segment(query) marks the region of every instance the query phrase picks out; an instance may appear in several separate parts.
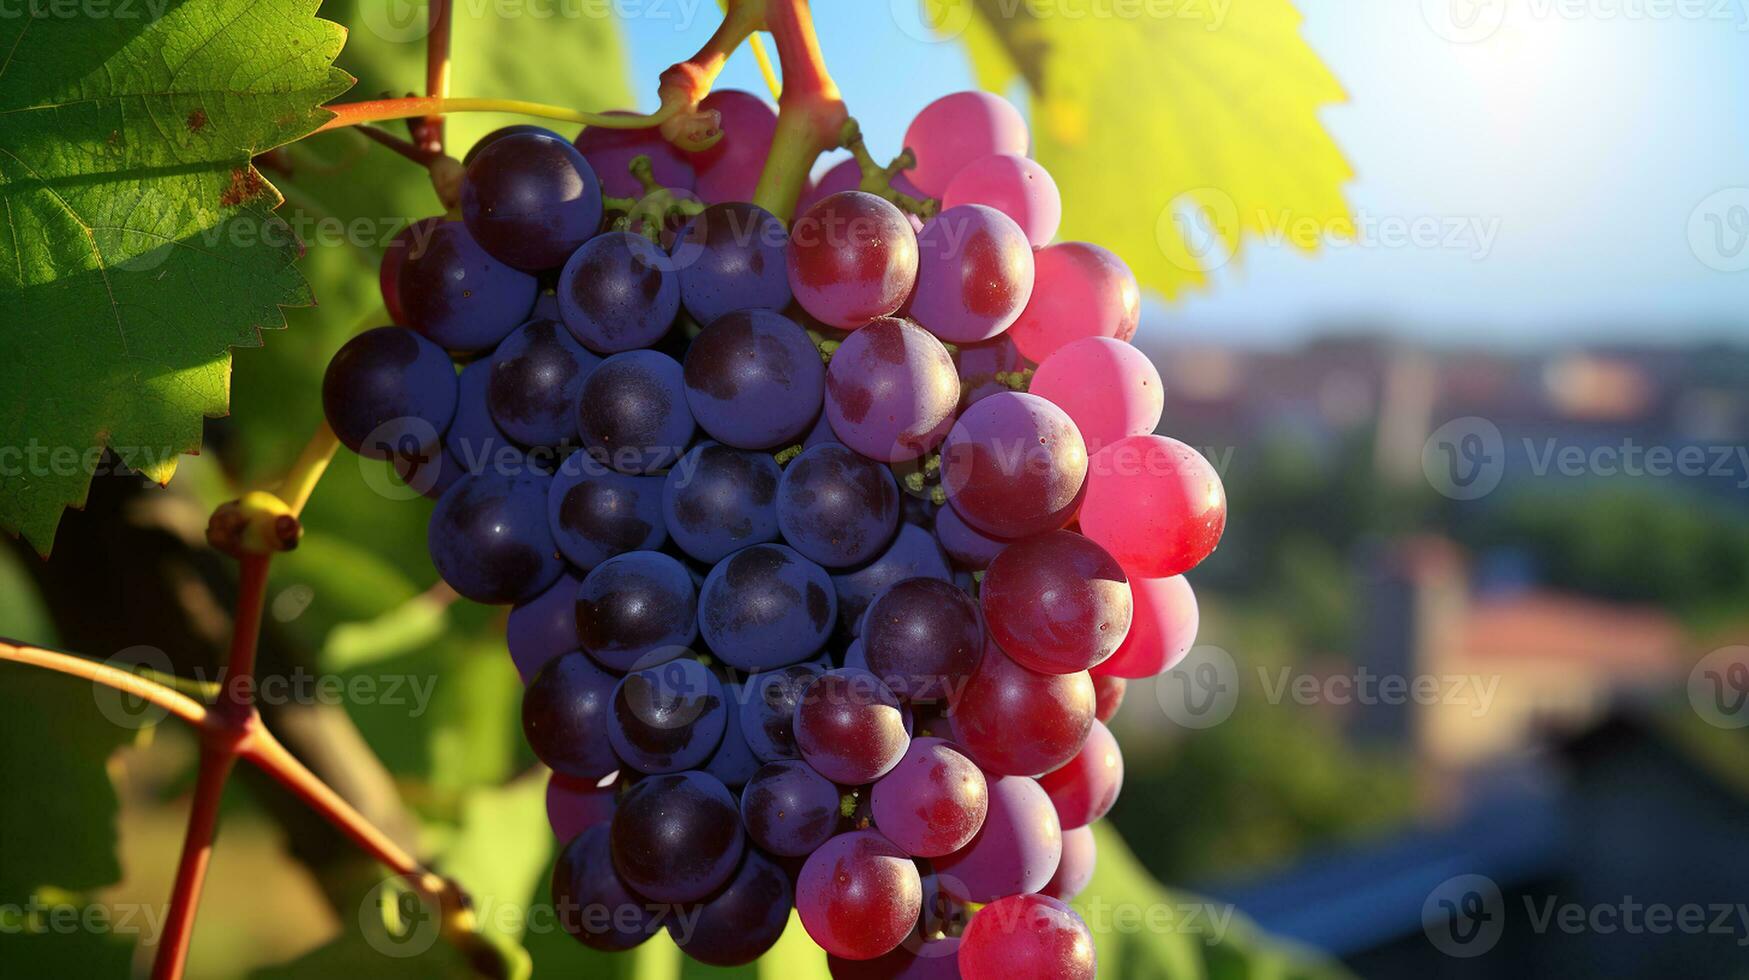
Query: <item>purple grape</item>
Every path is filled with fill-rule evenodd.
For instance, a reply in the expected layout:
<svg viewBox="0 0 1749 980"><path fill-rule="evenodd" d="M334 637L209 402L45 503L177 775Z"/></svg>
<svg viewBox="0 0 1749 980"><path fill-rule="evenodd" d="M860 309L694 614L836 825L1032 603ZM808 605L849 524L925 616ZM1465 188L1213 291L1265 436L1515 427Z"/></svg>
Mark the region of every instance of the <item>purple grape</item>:
<svg viewBox="0 0 1749 980"><path fill-rule="evenodd" d="M1097 861L1096 839L1090 825L1063 831L1061 857L1057 870L1047 885L1040 890L1040 894L1066 902L1072 902L1091 881Z"/></svg>
<svg viewBox="0 0 1749 980"><path fill-rule="evenodd" d="M959 380L950 355L938 339L910 321L883 317L852 333L833 353L826 379L825 410L838 440L865 456L884 462L902 462L915 459L934 449L948 433L960 395Z"/></svg>
<svg viewBox="0 0 1749 980"><path fill-rule="evenodd" d="M713 564L741 548L777 540L780 531L774 503L782 470L769 454L741 450L704 440L682 457L665 477L662 493L662 512L669 533L680 548L697 561Z"/></svg>
<svg viewBox="0 0 1749 980"><path fill-rule="evenodd" d="M755 756L766 762L800 759L800 753L795 744L793 725L795 708L814 679L824 673L826 668L815 662L807 662L753 674L746 682L744 699L739 706L742 732Z"/></svg>
<svg viewBox="0 0 1749 980"><path fill-rule="evenodd" d="M715 110L721 114L723 136L708 149L690 155L698 176L695 187L701 199L711 204L751 200L767 160L777 121L776 113L764 100L748 92L730 89L716 89L700 102L700 110Z"/></svg>
<svg viewBox="0 0 1749 980"><path fill-rule="evenodd" d="M608 827L596 826L585 830L565 847L554 868L551 890L554 906L564 930L586 946L605 952L622 952L640 945L662 927L665 909L639 898L627 889L615 872L611 858Z"/></svg>
<svg viewBox="0 0 1749 980"><path fill-rule="evenodd" d="M754 754L745 736L741 719L741 705L745 703L746 694L740 684L726 683L725 688L727 700L727 714L725 728L721 743L702 768L732 789L738 789L746 784L762 764Z"/></svg>
<svg viewBox="0 0 1749 980"><path fill-rule="evenodd" d="M583 580L567 570L550 586L536 597L514 607L507 618L506 636L509 652L521 678L525 684L548 662L579 647L576 607L576 597Z"/></svg>
<svg viewBox="0 0 1749 980"><path fill-rule="evenodd" d="M872 959L899 947L917 923L921 905L921 881L916 866L907 855L875 831L856 831L833 838L808 858L796 882L796 904L804 926L812 939L830 954L854 960Z"/></svg>
<svg viewBox="0 0 1749 980"><path fill-rule="evenodd" d="M895 768L911 741L898 698L874 674L848 667L829 671L812 681L795 708L794 735L803 760L821 775L842 785L863 785L872 782Z"/></svg>
<svg viewBox="0 0 1749 980"><path fill-rule="evenodd" d="M1005 896L1036 892L1045 886L1056 871L1061 856L1062 834L1056 812L1046 792L1030 777L1008 776L989 780L987 814L978 835L961 850L933 861L944 890L965 901L985 903Z"/></svg>
<svg viewBox="0 0 1749 980"><path fill-rule="evenodd" d="M648 776L630 788L616 812L609 834L613 868L632 890L655 902L686 903L702 900L728 882L739 865L746 845L735 799L717 779L702 772L688 771Z"/></svg>
<svg viewBox="0 0 1749 980"><path fill-rule="evenodd" d="M899 581L880 594L868 608L859 633L869 671L908 701L926 702L942 700L962 688L979 663L985 642L977 602L955 585L935 578L919 577Z"/></svg>
<svg viewBox="0 0 1749 980"><path fill-rule="evenodd" d="M379 267L379 291L392 323L408 327L409 322L401 305L399 293L399 279L407 257L416 241L423 242L428 236L431 230L444 221L443 217L429 217L413 221L393 236L385 248Z"/></svg>
<svg viewBox="0 0 1749 980"><path fill-rule="evenodd" d="M983 343L958 345L958 352L955 358L958 372L963 381L992 378L997 374L1021 371L1025 363L1014 343L1007 335L1003 334Z"/></svg>
<svg viewBox="0 0 1749 980"><path fill-rule="evenodd" d="M375 459L406 458L424 463L439 452L439 434L449 425L457 406L456 372L447 355L434 344L403 328L393 326L370 329L349 340L331 359L324 374L322 395L325 418L341 442L356 453Z"/></svg>
<svg viewBox="0 0 1749 980"><path fill-rule="evenodd" d="M969 204L945 209L927 222L918 237L919 267L916 289L907 306L908 315L938 337L958 344L984 341L1005 331L1019 316L1032 293L1034 272L1032 249L1023 230L1009 216L981 204Z"/></svg>
<svg viewBox="0 0 1749 980"><path fill-rule="evenodd" d="M843 160L832 166L815 185L803 192L797 206L796 213L801 214L811 209L814 204L835 193L860 189L863 175L859 163L853 158ZM922 193L904 173L893 174L890 186L896 192L920 199L929 196Z"/></svg>
<svg viewBox="0 0 1749 980"><path fill-rule="evenodd" d="M597 461L627 474L650 474L669 468L686 450L696 429L689 409L680 364L668 356L654 351L638 350L614 355L604 360L583 385L575 416L583 448Z"/></svg>
<svg viewBox="0 0 1749 980"><path fill-rule="evenodd" d="M822 444L842 445L832 428L826 413L822 411L802 442L803 447L810 449Z"/></svg>
<svg viewBox="0 0 1749 980"><path fill-rule="evenodd" d="M896 312L911 293L916 280L918 260L916 234L907 216L891 203L875 195L859 191L845 191L820 200L794 220L787 256L788 278L796 300L808 313L831 326L852 330Z"/></svg>
<svg viewBox="0 0 1749 980"><path fill-rule="evenodd" d="M569 330L583 345L599 353L608 354L649 347L667 333L679 310L680 296L678 280L672 271L669 259L651 241L630 232L616 231L599 235L580 248L565 263L559 277L558 299L562 317Z"/></svg>
<svg viewBox="0 0 1749 980"><path fill-rule="evenodd" d="M793 857L804 857L823 845L836 834L841 822L840 795L837 786L802 761L793 759L767 763L746 784L741 797L741 815L750 839L760 847L774 854Z"/></svg>
<svg viewBox="0 0 1749 980"><path fill-rule="evenodd" d="M1007 547L1008 542L989 537L969 527L952 507L940 508L935 517L934 532L937 540L952 561L963 568L975 571L986 569L991 561Z"/></svg>
<svg viewBox="0 0 1749 980"><path fill-rule="evenodd" d="M616 771L620 764L607 739L608 716L617 679L593 663L580 652L566 653L545 665L525 689L522 704L522 721L525 738L537 758L557 773L579 779L598 780Z"/></svg>
<svg viewBox="0 0 1749 980"><path fill-rule="evenodd" d="M613 777L597 780L579 779L552 772L547 786L546 805L550 825L556 838L561 842L571 841L589 828L609 824L616 806L617 791Z"/></svg>
<svg viewBox="0 0 1749 980"><path fill-rule="evenodd" d="M575 441L577 434L575 407L586 382L602 362L598 357L581 347L557 321L534 319L513 331L492 354L487 402L492 419L500 430L522 445L552 447Z"/></svg>
<svg viewBox="0 0 1749 980"><path fill-rule="evenodd" d="M398 275L398 303L410 326L428 339L447 350L472 352L490 349L527 319L535 301L538 286L535 277L496 259L480 246L461 222L445 221L432 226L422 242L416 234Z"/></svg>
<svg viewBox="0 0 1749 980"><path fill-rule="evenodd" d="M1088 469L1087 450L1072 420L1056 406L1037 396L1014 391L991 395L972 406L958 419L941 450L941 481L949 502L970 527L992 537L1015 539L1062 527L1074 516Z"/></svg>
<svg viewBox="0 0 1749 980"><path fill-rule="evenodd" d="M601 190L596 175L582 154L556 134L520 133L502 137L480 151L468 165L461 192L461 210L468 229L486 251L513 267L535 271L559 267L599 229L603 211Z"/></svg>
<svg viewBox="0 0 1749 980"><path fill-rule="evenodd" d="M576 138L574 145L588 161L600 180L603 194L623 198L641 199L646 194L643 185L628 171L632 158L642 155L651 158L653 178L662 186L670 189L691 190L695 184L695 170L687 155L672 145L654 128L619 129L591 126L585 128ZM627 111L613 111L607 115L632 115Z"/></svg>
<svg viewBox="0 0 1749 980"><path fill-rule="evenodd" d="M714 566L699 593L700 630L711 651L731 666L750 671L765 670L798 662L811 656L823 646L833 627L836 605L830 577L819 566L783 545L759 544L738 551Z"/></svg>
<svg viewBox="0 0 1749 980"><path fill-rule="evenodd" d="M860 635L862 615L876 597L896 582L915 577L926 577L949 581L953 575L944 555L930 532L913 524L903 523L889 547L870 564L853 572L833 576L832 580L838 603L841 631L848 639Z"/></svg>
<svg viewBox="0 0 1749 980"><path fill-rule="evenodd" d="M444 452L458 473L481 473L491 470L509 475L526 465L524 453L496 423L489 408L489 392L494 362L490 357L473 362L462 369L458 377L458 399L455 415L444 437Z"/></svg>
<svg viewBox="0 0 1749 980"><path fill-rule="evenodd" d="M463 166L469 164L487 147L506 137L518 135L531 134L563 140L562 136L547 127L531 124L511 124L494 130L481 137L471 145L462 158Z"/></svg>
<svg viewBox="0 0 1749 980"><path fill-rule="evenodd" d="M740 310L759 309L781 312L792 300L783 260L788 235L781 222L765 210L749 203L714 204L688 222L672 249L673 265L678 269L682 304L700 325L708 325L724 314Z"/></svg>
<svg viewBox="0 0 1749 980"><path fill-rule="evenodd" d="M677 909L667 919L668 932L683 952L699 962L718 967L733 967L751 963L775 945L787 926L793 903L793 892L789 876L776 862L749 848L738 871L725 888L700 906Z"/></svg>
<svg viewBox="0 0 1749 980"><path fill-rule="evenodd" d="M709 670L696 660L681 659L629 673L614 690L607 728L608 739L618 757L637 771L649 773L670 773L694 768L705 762L721 743L727 720L728 709L721 684Z"/></svg>
<svg viewBox="0 0 1749 980"><path fill-rule="evenodd" d="M580 648L600 665L617 672L653 667L688 653L697 635L697 602L691 575L678 560L658 552L640 551L614 556L589 572L576 593L574 612Z"/></svg>
<svg viewBox="0 0 1749 980"><path fill-rule="evenodd" d="M661 512L663 477L618 474L595 461L586 451L578 451L558 468L549 491L548 516L555 542L567 560L587 572L617 554L635 551L655 551L668 541L667 528Z"/></svg>
<svg viewBox="0 0 1749 980"><path fill-rule="evenodd" d="M828 568L844 568L859 565L875 557L890 542L898 526L900 505L898 487L890 470L841 445L832 442L808 449L785 466L777 491L776 515L784 540L804 556Z"/></svg>
<svg viewBox="0 0 1749 980"><path fill-rule="evenodd" d="M967 845L983 826L988 802L986 776L973 762L944 739L922 738L913 741L896 767L872 786L871 807L876 825L887 838L913 856L929 858L945 856Z"/></svg>
<svg viewBox="0 0 1749 980"><path fill-rule="evenodd" d="M714 319L694 340L685 358L685 382L688 401L700 427L714 439L742 449L766 449L792 443L804 436L817 417L823 396L826 372L816 348L803 329L781 314L761 309L733 311Z"/></svg>
<svg viewBox="0 0 1749 980"><path fill-rule="evenodd" d="M433 562L443 580L464 597L485 604L506 604L531 600L555 581L563 568L545 515L549 478L533 474L513 477L489 473L462 477L438 500L428 526L428 545Z"/></svg>
<svg viewBox="0 0 1749 980"><path fill-rule="evenodd" d="M826 957L832 980L962 980L957 958L961 940L957 937L945 937L921 942L914 953L910 948L910 940L886 954L867 960L849 960L833 955Z"/></svg>

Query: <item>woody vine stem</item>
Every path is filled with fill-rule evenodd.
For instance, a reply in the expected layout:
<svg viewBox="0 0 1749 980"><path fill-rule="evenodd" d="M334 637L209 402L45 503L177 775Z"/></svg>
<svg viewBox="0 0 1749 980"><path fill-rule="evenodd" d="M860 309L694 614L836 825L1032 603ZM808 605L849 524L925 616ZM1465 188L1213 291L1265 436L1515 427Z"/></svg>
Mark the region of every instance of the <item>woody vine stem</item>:
<svg viewBox="0 0 1749 980"><path fill-rule="evenodd" d="M154 705L194 727L202 740L197 782L165 926L157 947L152 975L157 980L179 980L186 965L191 935L216 835L219 803L238 760L258 766L327 820L365 852L418 890L440 910L444 935L467 952L481 952L487 941L476 931L467 897L455 883L425 868L287 750L264 725L254 701L255 659L273 555L296 547L302 533L300 515L339 444L332 431L322 423L275 491L253 491L216 509L208 523L208 543L239 560L240 584L223 680L209 704L150 677L84 657L0 638L0 660L51 670L121 691ZM430 0L425 96L331 105L325 130L396 119L411 119L412 142L375 130L372 138L429 167L443 197L442 163L455 164L444 152L444 114L460 111L511 112L617 128L659 127L667 140L687 149L705 148L721 137L717 114L699 108L730 53L762 31L771 33L782 72L778 124L753 202L784 219L792 213L813 162L824 151L854 142L868 183L885 183L862 149L839 92L824 66L807 0L730 0L721 26L699 52L660 74L658 110L648 115L605 115L523 101L450 97L451 1Z"/></svg>

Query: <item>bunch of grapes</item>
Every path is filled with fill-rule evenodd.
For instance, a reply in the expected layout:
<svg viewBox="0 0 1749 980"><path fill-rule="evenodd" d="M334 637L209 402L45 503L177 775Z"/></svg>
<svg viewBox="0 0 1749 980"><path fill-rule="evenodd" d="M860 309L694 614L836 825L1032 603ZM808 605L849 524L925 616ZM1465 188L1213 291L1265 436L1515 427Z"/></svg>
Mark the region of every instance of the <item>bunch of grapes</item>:
<svg viewBox="0 0 1749 980"><path fill-rule="evenodd" d="M474 602L510 605L507 645L526 684L521 717L531 749L552 771L548 814L564 846L551 887L566 930L595 950L629 950L664 928L691 957L719 966L750 962L775 943L794 909L838 977L1093 977L1092 936L1069 905L1094 869L1093 824L1113 805L1123 779L1120 751L1107 727L1130 679L1155 676L1184 656L1196 632L1196 602L1182 575L1214 550L1226 522L1223 489L1211 466L1186 445L1154 433L1163 409L1160 375L1129 342L1140 316L1137 283L1120 259L1092 243L1055 243L1061 204L1050 174L1026 156L1028 129L1008 102L972 91L943 97L917 116L905 138L911 165L870 194L855 160L824 174L791 226L749 202L776 121L770 108L748 93L720 92L705 103L724 115L724 139L705 154L683 154L646 131L588 130L574 143L536 126L499 130L469 152L459 220L430 219L410 227L382 264L383 293L396 324L364 332L335 354L323 386L329 424L355 452L392 461L406 482L437 499L428 530L431 557L446 583ZM628 209L614 201L656 191L662 207Z"/></svg>

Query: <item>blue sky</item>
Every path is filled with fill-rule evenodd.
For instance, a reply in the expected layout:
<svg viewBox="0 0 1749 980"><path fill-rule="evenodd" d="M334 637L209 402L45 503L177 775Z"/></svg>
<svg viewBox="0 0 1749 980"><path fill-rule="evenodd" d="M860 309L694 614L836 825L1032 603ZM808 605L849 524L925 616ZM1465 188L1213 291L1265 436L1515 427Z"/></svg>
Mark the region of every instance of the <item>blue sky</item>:
<svg viewBox="0 0 1749 980"><path fill-rule="evenodd" d="M1151 311L1148 328L1266 343L1290 341L1334 324L1364 323L1436 338L1508 343L1749 336L1749 0L1304 0L1304 35L1346 88L1351 101L1325 111L1324 121L1360 175L1347 191L1355 213L1378 229L1365 244L1307 256L1284 247L1256 246L1218 272L1211 290ZM829 0L814 5L827 61L874 147L896 148L911 114L938 94L970 86L969 66L957 44L918 41L910 0ZM626 19L635 75L652 102L655 73L700 45L713 26L712 4L673 0L675 16ZM721 84L763 91L750 56L732 58ZM1441 243L1427 248L1392 243L1390 233L1411 226Z"/></svg>

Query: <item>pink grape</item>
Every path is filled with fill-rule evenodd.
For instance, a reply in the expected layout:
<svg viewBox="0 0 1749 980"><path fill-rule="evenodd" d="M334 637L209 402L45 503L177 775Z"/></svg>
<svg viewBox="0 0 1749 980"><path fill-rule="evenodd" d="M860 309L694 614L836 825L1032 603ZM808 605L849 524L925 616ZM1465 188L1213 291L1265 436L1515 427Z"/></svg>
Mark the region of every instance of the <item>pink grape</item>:
<svg viewBox="0 0 1749 980"><path fill-rule="evenodd" d="M1091 881L1096 866L1097 856L1096 838L1091 827L1084 826L1064 831L1062 854L1057 871L1039 894L1066 902L1071 902L1082 892Z"/></svg>
<svg viewBox="0 0 1749 980"><path fill-rule="evenodd" d="M1136 278L1119 257L1099 246L1081 242L1067 242L1040 249L1035 255L1035 280L1031 301L1008 332L1019 350L1030 361L1041 362L1068 342L1091 336L1105 336L1128 342L1134 336L1140 317L1140 293Z"/></svg>
<svg viewBox="0 0 1749 980"><path fill-rule="evenodd" d="M1072 420L1059 408L1037 395L1007 391L990 395L968 408L953 426L941 451L941 484L951 505L972 528L992 537L1014 539L1062 527L1072 518L1089 465L1085 445Z"/></svg>
<svg viewBox="0 0 1749 980"><path fill-rule="evenodd" d="M980 593L986 624L999 646L1021 665L1045 673L1068 674L1095 666L1112 656L1131 627L1132 603L1128 578L1115 560L1094 542L1068 531L1058 530L1032 537L1009 546L989 566Z"/></svg>
<svg viewBox="0 0 1749 980"><path fill-rule="evenodd" d="M979 203L946 209L926 223L917 238L919 262L915 291L910 300L909 315L936 336L958 344L984 341L1007 330L1026 305L1033 287L1033 255L1022 229L1001 212Z"/></svg>
<svg viewBox="0 0 1749 980"><path fill-rule="evenodd" d="M933 861L943 891L969 902L989 902L1004 896L1037 891L1048 883L1060 861L1062 842L1060 823L1049 798L1035 780L1014 775L990 780L987 813L981 830L969 844L952 854Z"/></svg>
<svg viewBox="0 0 1749 980"><path fill-rule="evenodd" d="M631 160L640 155L650 157L654 179L663 186L672 189L691 190L695 181L695 169L685 154L670 143L655 128L613 129L592 126L584 129L573 142L598 176L603 195L642 199L646 193L641 183L628 171ZM631 115L628 111L621 110L607 113L611 115Z"/></svg>
<svg viewBox="0 0 1749 980"><path fill-rule="evenodd" d="M825 413L835 436L848 447L869 458L885 462L903 462L921 457L940 443L951 425L959 396L959 383L952 359L939 340L910 321L882 317L849 335L833 354L826 376Z"/></svg>
<svg viewBox="0 0 1749 980"><path fill-rule="evenodd" d="M1082 532L1105 548L1132 576L1159 578L1181 574L1203 561L1218 545L1226 520L1226 500L1220 477L1206 459L1184 443L1159 435L1136 435L1104 447L1090 463L1086 495L1080 514Z"/></svg>
<svg viewBox="0 0 1749 980"><path fill-rule="evenodd" d="M719 111L723 136L711 148L689 155L697 176L691 188L705 204L751 200L767 158L777 119L775 111L756 95L740 90L715 90L701 101L700 109Z"/></svg>
<svg viewBox="0 0 1749 980"><path fill-rule="evenodd" d="M986 775L953 745L941 738L923 738L914 740L897 766L873 785L871 807L876 825L887 838L912 856L927 858L945 856L967 845L983 826L988 804Z"/></svg>
<svg viewBox="0 0 1749 980"><path fill-rule="evenodd" d="M986 772L1007 775L1039 775L1065 764L1079 752L1095 719L1096 698L1091 678L1086 671L1060 675L1040 673L1020 665L993 643L988 645L976 671L953 702L952 727L957 741Z"/></svg>
<svg viewBox="0 0 1749 980"><path fill-rule="evenodd" d="M992 207L1014 220L1034 248L1046 247L1056 234L1061 221L1062 207L1060 193L1054 180L1042 165L1020 154L1003 153L980 158L969 163L954 176L942 194L942 208L949 209L967 204L980 204Z"/></svg>
<svg viewBox="0 0 1749 980"><path fill-rule="evenodd" d="M1106 673L1104 669L1112 662L1108 659L1099 669L1090 671L1096 692L1096 719L1103 723L1109 723L1121 707L1127 688L1127 679ZM1132 620L1132 634L1135 627Z"/></svg>
<svg viewBox="0 0 1749 980"><path fill-rule="evenodd" d="M1123 759L1116 739L1102 722L1095 721L1081 751L1065 765L1039 778L1039 782L1054 802L1062 828L1069 830L1086 826L1105 816L1121 792L1124 770Z"/></svg>
<svg viewBox="0 0 1749 980"><path fill-rule="evenodd" d="M1164 388L1159 373L1146 355L1130 344L1112 337L1084 337L1061 346L1038 366L1029 386L1029 391L1052 402L1065 411L1075 423L1092 454L1124 437L1152 433L1160 422L1164 404Z"/></svg>
<svg viewBox="0 0 1749 980"><path fill-rule="evenodd" d="M870 960L898 948L918 922L922 900L921 879L914 861L877 831L858 831L836 836L812 854L803 866L796 883L796 906L808 935L828 953L851 960Z"/></svg>
<svg viewBox="0 0 1749 980"><path fill-rule="evenodd" d="M980 909L962 939L958 962L963 980L1014 980L1021 977L1049 977L1055 980L1092 980L1096 975L1096 958L1092 934L1080 917L1062 901L1041 895L1012 895Z"/></svg>
<svg viewBox="0 0 1749 980"><path fill-rule="evenodd" d="M1135 578L1130 581L1134 612L1130 631L1124 642L1112 656L1093 670L1096 682L1102 677L1122 679L1141 679L1154 677L1177 665L1194 645L1199 623L1198 607L1191 586L1182 575L1164 578Z"/></svg>
<svg viewBox="0 0 1749 980"><path fill-rule="evenodd" d="M855 330L877 318L894 314L910 295L917 279L918 253L915 230L905 216L893 203L862 191L849 191L826 196L794 221L787 253L787 269L794 298L807 312L829 326Z"/></svg>
<svg viewBox="0 0 1749 980"><path fill-rule="evenodd" d="M820 200L834 193L860 189L862 173L856 160L848 159L840 162L828 170L818 182L804 191L797 206L796 214L803 213ZM926 197L902 172L893 175L890 185L894 191L919 199Z"/></svg>
<svg viewBox="0 0 1749 980"><path fill-rule="evenodd" d="M956 174L969 163L982 157L1000 153L1025 154L1029 143L1029 134L1024 118L1012 104L998 96L978 91L963 91L938 98L920 111L910 124L904 137L904 146L916 156L917 164L906 172L913 183L928 196L939 197Z"/></svg>

